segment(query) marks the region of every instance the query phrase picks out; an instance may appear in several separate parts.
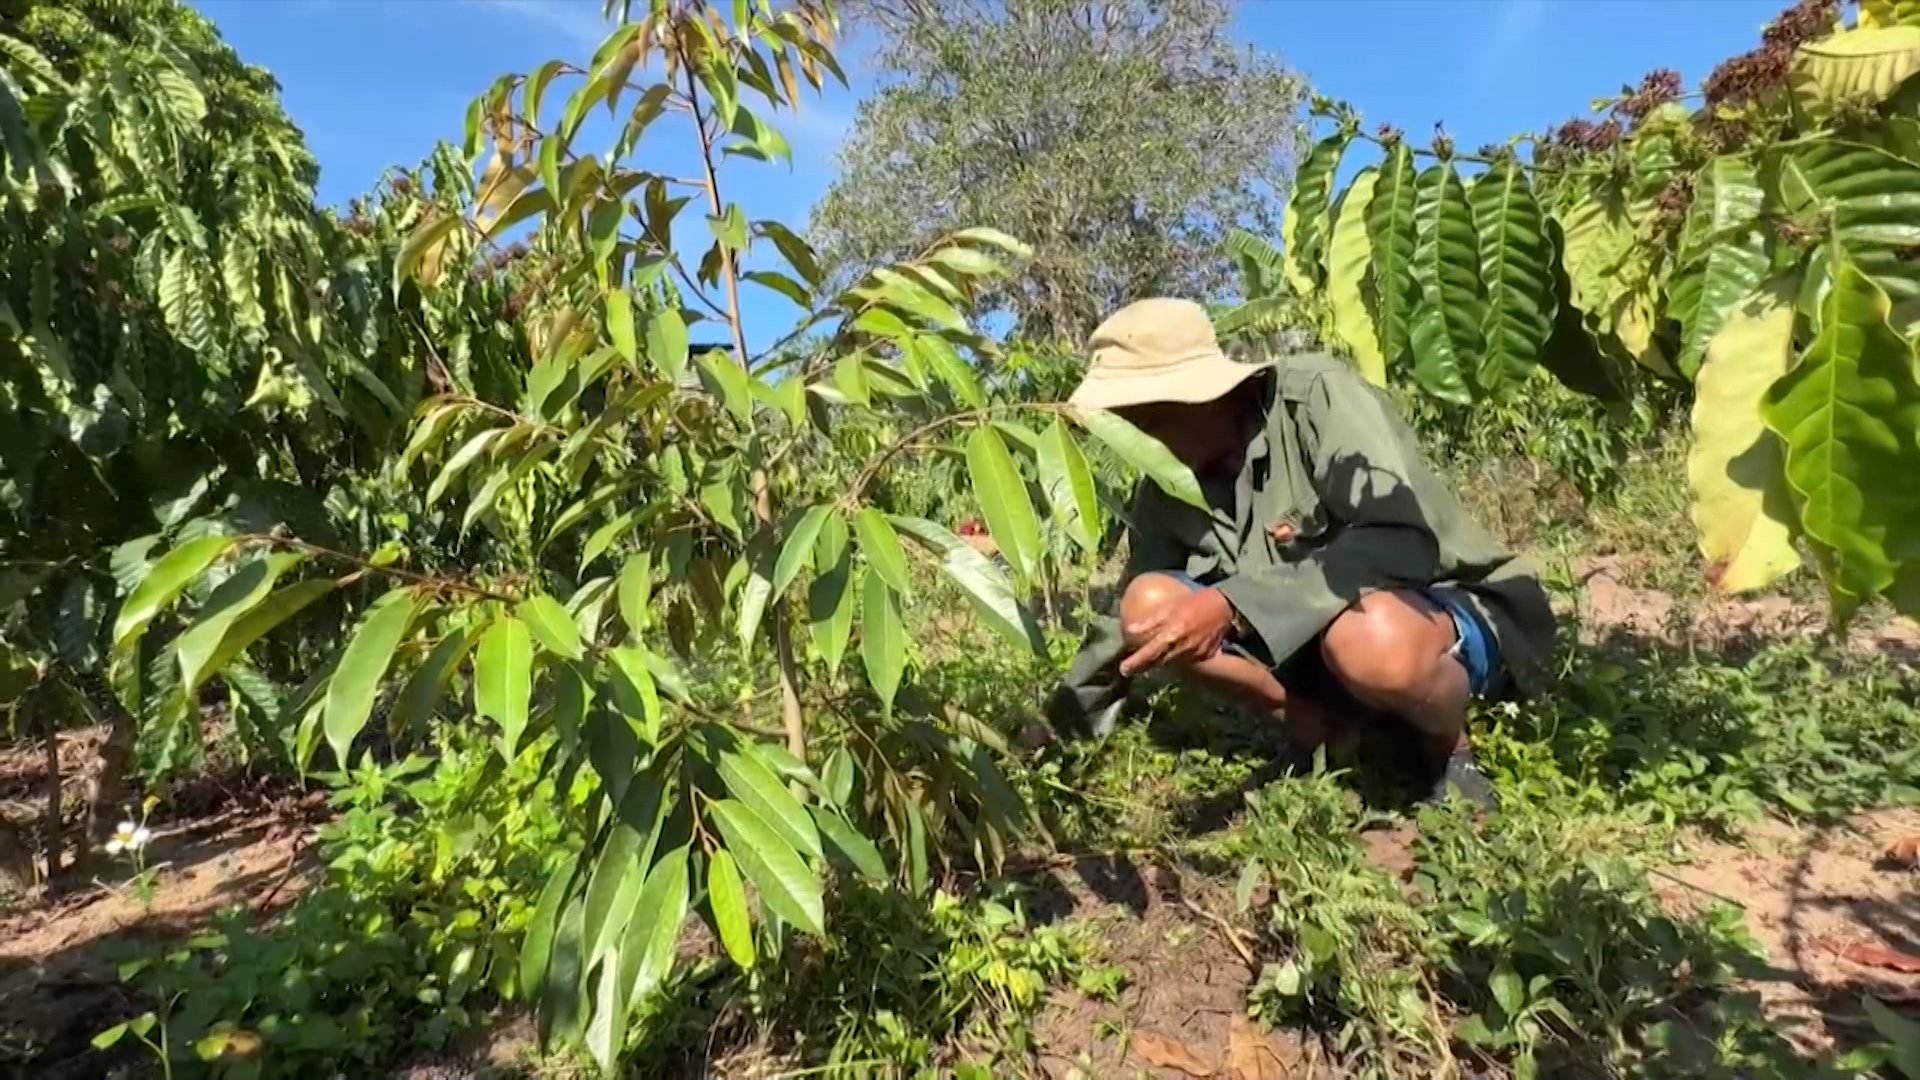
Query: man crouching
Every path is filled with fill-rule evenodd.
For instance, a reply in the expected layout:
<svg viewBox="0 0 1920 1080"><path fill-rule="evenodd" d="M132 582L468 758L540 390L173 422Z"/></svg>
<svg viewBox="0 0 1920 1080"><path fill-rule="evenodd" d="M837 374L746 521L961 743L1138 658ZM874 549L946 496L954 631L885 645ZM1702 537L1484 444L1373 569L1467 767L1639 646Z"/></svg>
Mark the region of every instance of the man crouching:
<svg viewBox="0 0 1920 1080"><path fill-rule="evenodd" d="M1202 512L1143 480L1133 506L1126 585L1117 619L1098 618L1049 709L1056 728L1100 735L1110 729L1135 677L1158 671L1218 691L1280 722L1303 749L1326 741L1332 724L1372 716L1402 721L1431 777L1433 798L1452 788L1483 806L1492 804L1492 786L1474 765L1465 732L1468 702L1523 692L1541 676L1554 639L1554 619L1535 565L1507 550L1472 519L1420 454L1414 435L1387 399L1338 358L1308 354L1246 365L1223 355L1204 309L1188 300L1150 299L1125 306L1094 331L1091 366L1070 400L1078 409L1109 409L1165 444L1198 478L1210 509Z"/></svg>

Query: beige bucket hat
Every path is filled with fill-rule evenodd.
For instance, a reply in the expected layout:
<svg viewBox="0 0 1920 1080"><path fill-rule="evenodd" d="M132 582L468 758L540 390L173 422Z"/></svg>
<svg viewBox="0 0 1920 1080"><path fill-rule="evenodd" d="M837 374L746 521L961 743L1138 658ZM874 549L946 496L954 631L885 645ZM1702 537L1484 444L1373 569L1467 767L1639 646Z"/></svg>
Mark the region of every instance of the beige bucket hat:
<svg viewBox="0 0 1920 1080"><path fill-rule="evenodd" d="M1271 367L1271 363L1249 364L1230 360L1219 347L1210 318L1202 306L1186 299L1152 298L1130 303L1107 318L1094 332L1091 339L1092 361L1085 376L1068 401L1079 409L1113 409L1159 402L1198 403L1222 397L1247 379Z"/></svg>

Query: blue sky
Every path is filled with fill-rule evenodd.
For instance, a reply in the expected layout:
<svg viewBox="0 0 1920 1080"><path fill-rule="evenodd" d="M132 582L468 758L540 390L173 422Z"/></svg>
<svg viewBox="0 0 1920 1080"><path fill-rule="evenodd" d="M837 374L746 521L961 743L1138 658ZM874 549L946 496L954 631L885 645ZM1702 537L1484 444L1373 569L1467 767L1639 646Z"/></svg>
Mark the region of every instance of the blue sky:
<svg viewBox="0 0 1920 1080"><path fill-rule="evenodd" d="M1655 67L1674 67L1694 86L1721 60L1756 45L1760 28L1786 0L1249 0L1240 6L1235 29L1242 40L1276 52L1324 93L1356 105L1371 126L1389 120L1423 142L1439 120L1465 149L1561 121ZM335 205L371 188L388 165L418 162L439 138L457 138L467 103L502 72L528 72L550 58L585 61L604 34L599 0L190 0L213 19L246 60L274 72L284 87L284 101L322 165L321 199ZM874 85L865 42L855 37L841 51L854 86L777 119L795 149L793 169L741 161L722 180L753 218L778 217L798 227L834 175L834 155L853 116L857 97ZM749 288L749 325L754 342L768 342L789 327L797 311L780 298ZM646 145L665 169L682 169L686 161L665 142Z"/></svg>

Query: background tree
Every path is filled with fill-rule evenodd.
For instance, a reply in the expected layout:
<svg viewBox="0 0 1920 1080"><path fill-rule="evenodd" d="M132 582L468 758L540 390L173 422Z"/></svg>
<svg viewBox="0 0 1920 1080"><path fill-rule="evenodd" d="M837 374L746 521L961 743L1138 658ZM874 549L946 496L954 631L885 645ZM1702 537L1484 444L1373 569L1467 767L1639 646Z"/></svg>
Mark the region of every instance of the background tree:
<svg viewBox="0 0 1920 1080"><path fill-rule="evenodd" d="M1029 239L1039 255L989 301L1013 315L1018 333L1039 337L1081 338L1115 304L1153 293L1208 295L1229 291L1233 275L1221 242L1234 225L1269 233L1277 227L1295 145L1302 83L1272 55L1233 43L1226 0L1027 0L943 2L857 0L845 9L881 33L882 88L862 104L836 182L813 216L814 239L831 266L850 269L911 254L956 225L980 223Z"/></svg>

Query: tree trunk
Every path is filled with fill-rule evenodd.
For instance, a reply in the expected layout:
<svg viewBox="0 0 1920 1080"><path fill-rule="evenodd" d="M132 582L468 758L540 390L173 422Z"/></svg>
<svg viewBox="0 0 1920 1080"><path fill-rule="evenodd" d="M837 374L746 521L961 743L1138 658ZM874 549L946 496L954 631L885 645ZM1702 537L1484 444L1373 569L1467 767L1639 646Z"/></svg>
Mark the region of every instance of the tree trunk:
<svg viewBox="0 0 1920 1080"><path fill-rule="evenodd" d="M53 710L45 708L40 700L48 686L44 682L27 696L25 706L30 714L37 713L45 740L45 768L44 787L46 804L43 813L43 856L46 867L45 880L50 884L60 875L62 867L64 823L61 768L59 758L58 727ZM29 715L29 722L36 717Z"/></svg>
<svg viewBox="0 0 1920 1080"><path fill-rule="evenodd" d="M96 847L105 841L112 832L126 796L126 778L136 742L136 723L132 714L116 702L111 708L112 719L108 737L101 747L87 784L83 828L74 863L75 873L84 872L91 865Z"/></svg>

